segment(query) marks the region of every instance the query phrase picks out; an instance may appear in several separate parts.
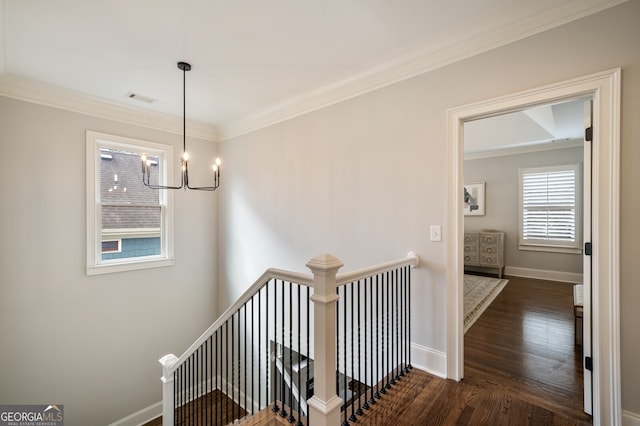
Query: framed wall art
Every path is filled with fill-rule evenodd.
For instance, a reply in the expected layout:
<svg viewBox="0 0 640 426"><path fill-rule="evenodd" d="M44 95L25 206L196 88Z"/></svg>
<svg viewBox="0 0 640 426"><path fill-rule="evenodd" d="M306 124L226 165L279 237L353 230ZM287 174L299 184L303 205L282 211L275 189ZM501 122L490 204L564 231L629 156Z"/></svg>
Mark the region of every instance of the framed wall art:
<svg viewBox="0 0 640 426"><path fill-rule="evenodd" d="M475 182L473 183L464 184L464 216L485 216L485 182Z"/></svg>

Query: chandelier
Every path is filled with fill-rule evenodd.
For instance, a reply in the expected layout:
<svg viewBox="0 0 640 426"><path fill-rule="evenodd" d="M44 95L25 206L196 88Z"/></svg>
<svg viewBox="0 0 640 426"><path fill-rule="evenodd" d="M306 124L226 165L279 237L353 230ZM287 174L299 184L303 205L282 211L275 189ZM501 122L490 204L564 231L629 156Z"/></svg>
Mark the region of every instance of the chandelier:
<svg viewBox="0 0 640 426"><path fill-rule="evenodd" d="M142 180L144 185L152 189L186 189L206 191L214 191L219 188L220 180L220 159L216 159L216 161L212 168L213 170L213 185L198 187L190 186L189 179L189 156L186 150L186 72L191 70L191 64L184 62L178 62L177 67L183 71L183 152L180 158L181 170L181 182L179 186L170 186L151 184L150 180L152 160L148 159L146 154L143 153L141 157L142 165Z"/></svg>

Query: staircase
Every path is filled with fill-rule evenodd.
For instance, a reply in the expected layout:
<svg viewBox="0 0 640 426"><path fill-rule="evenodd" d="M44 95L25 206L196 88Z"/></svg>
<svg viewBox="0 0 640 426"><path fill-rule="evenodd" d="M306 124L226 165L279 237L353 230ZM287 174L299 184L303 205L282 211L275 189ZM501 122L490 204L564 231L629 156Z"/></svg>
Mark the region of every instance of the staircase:
<svg viewBox="0 0 640 426"><path fill-rule="evenodd" d="M269 424L276 422L300 425L349 425L370 410L389 388L410 371L410 268L418 265L418 257L411 252L407 257L343 275L336 274L343 264L331 255L318 256L307 263L311 275L273 269L268 270L179 358L171 354L160 359L163 369L163 425Z"/></svg>

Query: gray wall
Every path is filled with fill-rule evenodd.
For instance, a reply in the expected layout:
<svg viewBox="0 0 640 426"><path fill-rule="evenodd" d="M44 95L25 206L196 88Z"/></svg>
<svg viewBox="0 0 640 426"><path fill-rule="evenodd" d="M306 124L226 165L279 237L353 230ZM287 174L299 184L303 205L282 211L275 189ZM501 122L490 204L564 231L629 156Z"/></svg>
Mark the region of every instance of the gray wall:
<svg viewBox="0 0 640 426"><path fill-rule="evenodd" d="M345 270L402 256L411 249L419 253L425 263L414 273L413 312L413 342L438 353L446 351L446 252L449 229L446 220L448 216L446 109L617 67L623 68L621 180L621 319L623 408L640 414L640 341L634 328L640 319L637 303L640 298L640 263L635 258L634 244L640 236L637 214L640 209L640 169L636 164L640 154L640 48L640 2L634 1L399 83L221 143L220 148L227 172L220 201L220 308L226 306L269 265L304 270L304 264L318 253L331 252L346 264ZM428 241L429 224L443 224L443 243Z"/></svg>
<svg viewBox="0 0 640 426"><path fill-rule="evenodd" d="M470 160L464 161L464 177L466 183L485 181L485 216L465 216L465 230L498 229L505 232L505 259L507 267L518 267L561 272L582 273L582 255L518 250L519 221L518 184L518 169L525 167L536 167L558 165L583 162L583 148L571 148L533 153L512 155Z"/></svg>
<svg viewBox="0 0 640 426"><path fill-rule="evenodd" d="M72 426L100 425L113 422L161 400L161 367L157 360L168 353L180 354L215 320L216 196L195 192L175 193L175 266L87 277L86 273L85 166L85 133L86 129L180 146L181 136L150 130L0 97L0 296L0 403L56 403L65 405L65 424ZM214 156L215 143L189 140L199 154Z"/></svg>

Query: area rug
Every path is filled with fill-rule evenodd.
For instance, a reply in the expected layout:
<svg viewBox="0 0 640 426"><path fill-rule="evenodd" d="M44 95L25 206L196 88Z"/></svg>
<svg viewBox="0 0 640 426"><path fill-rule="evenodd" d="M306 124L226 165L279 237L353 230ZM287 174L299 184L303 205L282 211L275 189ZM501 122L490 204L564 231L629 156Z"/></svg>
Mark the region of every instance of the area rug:
<svg viewBox="0 0 640 426"><path fill-rule="evenodd" d="M498 295L509 281L507 280L481 276L470 275L464 274L464 332L465 334Z"/></svg>

